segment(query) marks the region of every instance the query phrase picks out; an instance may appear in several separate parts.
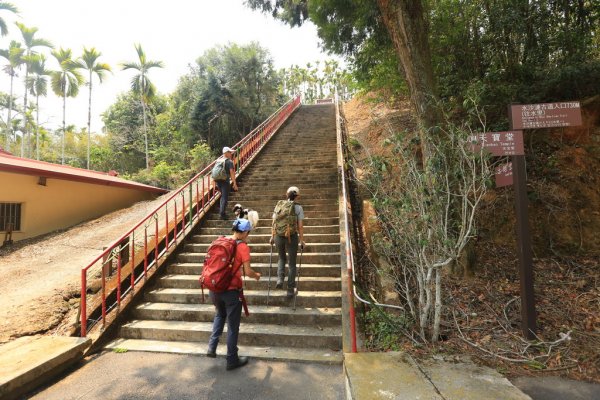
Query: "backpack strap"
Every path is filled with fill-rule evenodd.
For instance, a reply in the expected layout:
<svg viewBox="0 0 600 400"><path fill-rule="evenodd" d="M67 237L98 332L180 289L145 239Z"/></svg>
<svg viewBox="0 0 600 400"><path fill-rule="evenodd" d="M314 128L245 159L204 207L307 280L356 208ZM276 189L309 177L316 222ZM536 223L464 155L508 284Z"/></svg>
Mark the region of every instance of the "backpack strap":
<svg viewBox="0 0 600 400"><path fill-rule="evenodd" d="M240 289L239 293L239 297L242 303L243 308L246 316L247 317L249 316L249 312L247 304L246 299L243 292L243 288L246 284L245 279L245 270L242 263L239 268L242 268L243 280L243 287ZM236 251L237 249L237 245L240 245L238 244L244 241L240 240L236 240Z"/></svg>

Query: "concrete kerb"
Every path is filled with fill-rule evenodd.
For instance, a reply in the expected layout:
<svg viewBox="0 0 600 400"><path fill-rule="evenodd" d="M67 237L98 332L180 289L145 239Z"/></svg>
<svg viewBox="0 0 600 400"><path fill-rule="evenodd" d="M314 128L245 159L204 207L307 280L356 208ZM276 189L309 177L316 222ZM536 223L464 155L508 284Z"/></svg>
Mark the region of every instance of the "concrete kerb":
<svg viewBox="0 0 600 400"><path fill-rule="evenodd" d="M0 346L0 398L8 400L13 399L39 386L59 374L67 368L82 359L85 351L91 344L91 340L86 338L49 336L25 336Z"/></svg>
<svg viewBox="0 0 600 400"><path fill-rule="evenodd" d="M400 400L426 399L445 400L468 400L491 399L514 400L532 400L529 396L520 391L498 372L489 368L478 366L466 360L457 363L440 360L429 360L418 364L408 355L401 352L389 352L387 353L348 353L344 355L344 372L346 381L347 399L352 400L366 399L375 400L391 399Z"/></svg>

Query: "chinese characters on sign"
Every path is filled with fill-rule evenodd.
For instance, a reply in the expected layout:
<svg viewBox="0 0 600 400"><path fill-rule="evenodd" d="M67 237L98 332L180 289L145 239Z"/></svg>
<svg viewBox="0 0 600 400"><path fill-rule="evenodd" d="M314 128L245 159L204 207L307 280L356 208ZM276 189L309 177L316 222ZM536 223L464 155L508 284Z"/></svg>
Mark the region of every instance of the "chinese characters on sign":
<svg viewBox="0 0 600 400"><path fill-rule="evenodd" d="M513 184L513 179L512 162L508 162L499 166L495 170L495 177L496 187L501 187L511 185Z"/></svg>
<svg viewBox="0 0 600 400"><path fill-rule="evenodd" d="M482 147L490 152L493 156L518 155L524 155L523 135L521 131L510 131L506 132L488 132L470 136L468 140L471 144L473 151L479 151Z"/></svg>
<svg viewBox="0 0 600 400"><path fill-rule="evenodd" d="M546 103L541 104L513 105L510 106L512 125L512 129L531 129L557 127L578 126L582 124L580 103L576 101L570 102Z"/></svg>

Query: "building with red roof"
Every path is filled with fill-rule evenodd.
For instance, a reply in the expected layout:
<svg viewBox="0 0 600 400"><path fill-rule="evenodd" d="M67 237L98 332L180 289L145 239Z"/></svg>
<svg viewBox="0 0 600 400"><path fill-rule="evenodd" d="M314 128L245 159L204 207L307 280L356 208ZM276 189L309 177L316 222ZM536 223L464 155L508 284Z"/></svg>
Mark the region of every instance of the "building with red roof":
<svg viewBox="0 0 600 400"><path fill-rule="evenodd" d="M106 173L17 157L0 149L0 236L0 244L7 239L15 241L70 227L84 221L99 217L113 211L130 206L136 202L153 199L167 192L167 190L119 178L114 170Z"/></svg>

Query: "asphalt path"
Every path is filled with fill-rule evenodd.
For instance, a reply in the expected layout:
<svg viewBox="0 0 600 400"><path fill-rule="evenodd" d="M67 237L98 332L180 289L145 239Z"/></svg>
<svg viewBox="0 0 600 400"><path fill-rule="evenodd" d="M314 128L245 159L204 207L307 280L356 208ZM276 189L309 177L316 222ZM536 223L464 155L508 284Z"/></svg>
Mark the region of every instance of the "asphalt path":
<svg viewBox="0 0 600 400"><path fill-rule="evenodd" d="M263 361L250 358L248 365L232 371L225 371L226 358L211 359L201 356L137 352L117 353L106 351L90 357L76 367L42 388L23 398L39 400L111 399L120 400L177 399L212 400L223 399L234 400L257 399L298 400L307 399L340 400L345 399L345 387L341 365L328 365L286 362Z"/></svg>

